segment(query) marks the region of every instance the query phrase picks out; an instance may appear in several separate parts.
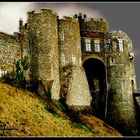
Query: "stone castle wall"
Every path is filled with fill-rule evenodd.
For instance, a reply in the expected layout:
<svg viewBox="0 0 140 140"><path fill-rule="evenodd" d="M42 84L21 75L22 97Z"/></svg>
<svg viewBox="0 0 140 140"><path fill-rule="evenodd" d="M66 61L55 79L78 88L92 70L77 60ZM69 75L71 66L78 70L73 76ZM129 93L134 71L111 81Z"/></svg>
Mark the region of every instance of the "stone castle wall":
<svg viewBox="0 0 140 140"><path fill-rule="evenodd" d="M125 33L120 31L116 32L110 32L106 21L103 18L97 19L92 18L88 19L85 14L84 17L82 15L71 17L65 17L60 20L56 13L49 9L41 9L43 10L28 12L28 19L25 25L20 20L19 33L14 33L14 36L3 33L0 33L0 69L5 70L13 70L13 61L22 58L27 55L29 56L31 65L30 66L31 77L30 77L33 84L37 85L38 91L48 97L47 92L51 91L51 99L57 100L61 99L71 108L80 109L91 106L91 102L93 99L90 92L88 81L83 64L88 60L92 58L95 60L100 60L97 62L101 69L105 67L104 75L107 72L102 78L106 83L102 84L108 90L104 94L108 93L107 112L107 118L115 127L120 125L129 132L134 131L136 134L137 126L135 120L135 106L133 100L133 92L137 91L134 63L134 58L130 59L130 54L133 50L132 42ZM92 51L87 53L85 39L90 39ZM118 44L119 38L123 40L124 47L122 52L118 48ZM99 52L95 52L95 40L99 40L100 50ZM112 50L106 50L106 42L108 39L111 49ZM93 71L98 68L92 67ZM96 80L100 80L100 76L95 75L99 78ZM127 127L132 129L127 129Z"/></svg>
<svg viewBox="0 0 140 140"><path fill-rule="evenodd" d="M91 58L95 58L100 60L105 64L106 64L105 47L104 48L105 44L105 39L107 38L106 36L108 35L109 31L109 29L107 21L105 19L101 18L95 19L97 18L89 18L85 17L85 19L82 15L78 16L79 21L80 25L80 31L81 41L82 57L84 63L87 59ZM86 47L86 43L85 41L86 39L90 39L91 45L91 49L92 51L88 53L87 54ZM99 52L95 52L94 47L95 42L93 41L98 40L99 42L100 47L100 51Z"/></svg>
<svg viewBox="0 0 140 140"><path fill-rule="evenodd" d="M20 21L19 19L19 39L22 49L22 59L23 57L28 55L28 58L30 53L29 50L29 41L28 30L29 28L27 23L23 24L22 18Z"/></svg>
<svg viewBox="0 0 140 140"><path fill-rule="evenodd" d="M67 94L67 98L66 102L70 107L75 106L77 106L77 108L75 107L75 109L80 110L80 109L84 109L85 107L89 107L91 104L91 99L92 101L91 95L90 93L88 84L85 72L83 68L81 67L73 67L72 70L72 74L71 78L69 82L69 89Z"/></svg>
<svg viewBox="0 0 140 140"><path fill-rule="evenodd" d="M60 87L59 82L59 61L58 42L58 32L57 15L52 12L54 11L48 10L43 9L37 13L36 11L34 12L29 12L28 15L29 15L28 19L29 33L30 38L29 39L30 43L29 46L31 54L31 66L32 78L36 78L32 80L35 81L42 81L46 88L47 91L48 86L50 86L52 94L52 99L58 99L59 97L59 91ZM51 84L51 85L48 84L52 83Z"/></svg>
<svg viewBox="0 0 140 140"><path fill-rule="evenodd" d="M113 49L109 55L109 53L107 54L108 58L108 116L107 116L110 123L113 124L119 128L121 128L122 126L123 130L121 131L127 131L129 136L130 135L132 134L132 130L136 135L137 131L137 125L135 119L135 107L133 97L133 92L132 85L131 81L133 80L134 82L135 92L136 90L136 82L134 77L135 73L134 69L131 69L131 64L133 60L130 60L129 58L129 54L130 50L129 46L131 43L131 42L127 35L123 32L119 31L120 32L113 32L111 37L113 37L111 39L113 43L112 48ZM118 50L118 46L117 41L118 38L124 40L124 49L122 52ZM113 61L112 63L112 59L113 57Z"/></svg>
<svg viewBox="0 0 140 140"><path fill-rule="evenodd" d="M63 19L59 20L59 40L60 60L60 79L61 83L60 98L63 98L66 103L70 106L74 106L78 105L82 110L83 106L90 106L91 100L90 93L88 87L87 79L85 75L85 73L82 67L82 56L81 49L79 21L77 19L68 17L64 17ZM76 99L77 96L77 101Z"/></svg>
<svg viewBox="0 0 140 140"><path fill-rule="evenodd" d="M60 67L66 66L66 65L70 64L77 65L81 65L81 52L80 35L79 24L78 20L68 17L64 17L64 18L59 20L59 43L60 63Z"/></svg>
<svg viewBox="0 0 140 140"><path fill-rule="evenodd" d="M83 15L80 13L79 15L75 15L75 17L79 20L80 24L80 32L81 36L87 36L88 38L88 35L91 36L91 34L98 33L96 32L101 33L108 33L109 30L107 21L105 19L101 18L88 18L87 15Z"/></svg>
<svg viewBox="0 0 140 140"><path fill-rule="evenodd" d="M3 71L8 71L6 72L10 71L9 72L14 70L15 69L14 64L14 60L17 60L21 58L21 48L18 38L14 37L16 36L9 35L5 33L0 32L0 70Z"/></svg>

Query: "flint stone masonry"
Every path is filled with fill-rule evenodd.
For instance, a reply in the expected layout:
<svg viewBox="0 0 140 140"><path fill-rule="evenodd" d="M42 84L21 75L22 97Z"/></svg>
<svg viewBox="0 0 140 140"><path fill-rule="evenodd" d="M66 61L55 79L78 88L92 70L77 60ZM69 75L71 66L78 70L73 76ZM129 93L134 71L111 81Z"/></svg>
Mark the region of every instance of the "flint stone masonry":
<svg viewBox="0 0 140 140"><path fill-rule="evenodd" d="M58 42L58 33L57 17L52 11L43 9L42 12L38 13L28 13L29 15L28 21L29 25L29 35L30 33L33 37L31 39L32 42L30 48L32 53L33 59L37 60L34 64L34 60L31 60L33 70L32 70L32 74L36 76L34 77L39 77L35 80L41 80L46 88L47 86L49 81L52 80L53 80L52 86L51 88L52 96L51 94L52 99L59 99L59 91L60 87L59 82L59 61ZM38 71L34 71L36 68L37 70Z"/></svg>
<svg viewBox="0 0 140 140"><path fill-rule="evenodd" d="M16 38L15 36L9 35L5 33L0 32L0 69L3 71L9 71L9 72L14 70L15 69L14 64L14 60L17 60L21 58L21 47L19 42Z"/></svg>
<svg viewBox="0 0 140 140"><path fill-rule="evenodd" d="M90 93L87 80L84 69L81 67L72 65L68 65L64 67L61 70L61 88L60 93L61 91L61 97L69 106L71 109L71 106L78 106L77 110L81 109L85 106L90 106L91 100L92 99ZM76 84L77 83L79 84ZM81 105L81 108L80 107ZM76 107L75 108L76 110Z"/></svg>
<svg viewBox="0 0 140 140"><path fill-rule="evenodd" d="M0 33L0 71L9 71L13 70L13 61L25 57L23 56L28 56L30 60L30 68L28 72L28 80L37 88L37 92L42 96L50 97L54 101L59 101L59 100L71 109L78 110L82 110L86 108L92 108L93 112L96 111L96 114L102 114L102 118L113 125L126 134L131 135L135 135L140 134L138 131L135 116L136 113L134 100L133 99L133 95L137 90L134 62L133 47L131 39L122 31L110 31L107 21L102 18L89 18L85 15L79 14L72 17L65 17L59 20L59 16L53 11L49 9L40 9L42 10L28 12L28 17L27 22L23 26L23 22L20 18L19 25L19 33L14 33L14 35L9 35L4 33ZM86 39L90 40L90 52L86 47ZM84 66L89 59L92 65L88 65ZM98 39L98 52L95 46ZM95 94L99 97L97 101ZM86 75L91 75L90 78ZM120 39L122 44L120 45ZM96 110L96 106L99 108ZM97 86L98 90L96 91Z"/></svg>
<svg viewBox="0 0 140 140"><path fill-rule="evenodd" d="M120 31L118 32L112 32L112 40L119 38L123 39L124 41L124 48L123 52L117 51L117 47L114 45L113 47L112 45L113 51L109 56L114 58L115 59L115 63L111 65L108 64L108 81L109 85L108 103L108 120L109 118L111 124L117 125L118 128L123 125L123 130L125 126L126 128L124 129L126 129L129 135L131 135L133 130L134 132L135 130L135 134L137 134L137 124L135 120L135 116L136 114L135 110L135 106L133 98L133 92L136 92L136 86L134 66L134 60L130 60L128 56L130 51L133 51L129 44L131 43L130 39L129 38L124 32ZM130 81L134 81L134 89L132 89L132 82ZM117 108L115 110L111 109L113 108ZM127 123L128 127L127 129L126 125ZM122 124L118 122L123 122ZM119 114L119 118L118 116Z"/></svg>
<svg viewBox="0 0 140 140"><path fill-rule="evenodd" d="M68 65L68 64L81 65L80 61L81 57L81 50L80 45L81 47L80 36L79 23L76 19L72 18L65 17L65 18L60 20L59 23L59 41L60 57L60 67L63 66L61 67Z"/></svg>
<svg viewBox="0 0 140 140"><path fill-rule="evenodd" d="M73 67L72 70L72 74L69 84L67 96L66 99L67 97L67 104L70 106L76 105L79 106L90 106L91 100L92 100L89 89L87 80L85 72L83 68L79 67Z"/></svg>

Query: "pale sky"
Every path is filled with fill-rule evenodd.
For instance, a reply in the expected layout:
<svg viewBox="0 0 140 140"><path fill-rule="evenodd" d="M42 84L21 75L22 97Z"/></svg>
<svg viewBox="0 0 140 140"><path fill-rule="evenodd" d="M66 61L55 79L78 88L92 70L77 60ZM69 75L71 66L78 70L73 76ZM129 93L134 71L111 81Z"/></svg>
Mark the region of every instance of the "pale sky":
<svg viewBox="0 0 140 140"><path fill-rule="evenodd" d="M66 4L68 3L59 4L59 6L55 3L56 4L46 3L41 3L23 2L0 2L0 19L3 19L1 20L0 21L0 31L8 33L13 34L13 32L17 32L18 30L18 22L21 17L25 23L27 20L27 12L36 9L46 8L50 8L57 12L57 13L61 19L64 16L70 16L80 12L86 13L89 17L103 17L102 13L99 11L98 10L89 8L83 5L80 5L72 3Z"/></svg>

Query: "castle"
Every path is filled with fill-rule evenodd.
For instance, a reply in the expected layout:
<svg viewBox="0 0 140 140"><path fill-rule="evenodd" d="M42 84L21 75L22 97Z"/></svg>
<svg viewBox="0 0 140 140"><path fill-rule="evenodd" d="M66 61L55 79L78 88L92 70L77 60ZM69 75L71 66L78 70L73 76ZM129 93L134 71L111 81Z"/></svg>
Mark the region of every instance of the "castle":
<svg viewBox="0 0 140 140"><path fill-rule="evenodd" d="M133 48L130 38L122 31L110 31L106 20L102 18L94 19L96 18L88 18L87 15L79 13L79 14L72 17L64 17L60 20L58 15L53 11L49 9L40 9L42 10L28 12L28 16L27 23L23 24L23 20L19 19L19 33L15 32L14 35L10 35L0 32L0 73L4 73L8 71L12 71L15 69L13 63L14 59L18 60L27 55L30 60L30 68L25 79L32 81L37 87L39 94L44 95L49 89L51 92L51 98L53 102L57 102L59 100L63 101L69 108L77 110L83 110L89 107L91 107L97 116L107 120L114 125L117 126L121 125L124 129L131 128L135 133L137 130L137 123L135 117L136 112L133 98L133 94L137 91L136 83Z"/></svg>

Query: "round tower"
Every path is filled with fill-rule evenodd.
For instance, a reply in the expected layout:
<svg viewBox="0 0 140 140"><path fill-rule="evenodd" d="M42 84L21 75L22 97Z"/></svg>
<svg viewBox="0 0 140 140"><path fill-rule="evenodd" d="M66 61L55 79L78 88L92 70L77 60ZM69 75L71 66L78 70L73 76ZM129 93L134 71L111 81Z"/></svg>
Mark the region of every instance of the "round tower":
<svg viewBox="0 0 140 140"><path fill-rule="evenodd" d="M63 17L63 19L60 19L59 22L59 41L60 57L60 67L62 67L70 64L77 65L81 65L81 52L80 35L79 24L78 20L72 17L65 17L67 16Z"/></svg>
<svg viewBox="0 0 140 140"><path fill-rule="evenodd" d="M40 92L42 92L42 88L44 88L46 93L47 92L51 93L51 99L55 99L58 100L59 98L59 91L60 87L59 82L59 61L58 42L58 16L52 10L48 9L41 9L40 11L36 11L28 12L28 17L29 37L29 45L31 57L31 73L32 81L37 82L34 84L38 83L38 89L40 94L44 94Z"/></svg>
<svg viewBox="0 0 140 140"><path fill-rule="evenodd" d="M137 135L137 126L135 118L135 107L133 99L133 94L136 90L136 81L134 65L134 59L132 43L128 36L123 32L121 31L114 31L110 33L110 49L108 45L107 52L107 63L108 89L107 110L107 120L108 122L116 127L127 135Z"/></svg>
<svg viewBox="0 0 140 140"><path fill-rule="evenodd" d="M79 21L76 18L72 17L63 17L65 18L59 20L59 40L60 60L60 79L61 87L60 94L61 102L62 102L68 105L69 108L72 109L79 110L84 109L90 106L91 97L90 94L86 77L82 64L81 60L82 60L81 56L82 56L81 52L80 33Z"/></svg>

